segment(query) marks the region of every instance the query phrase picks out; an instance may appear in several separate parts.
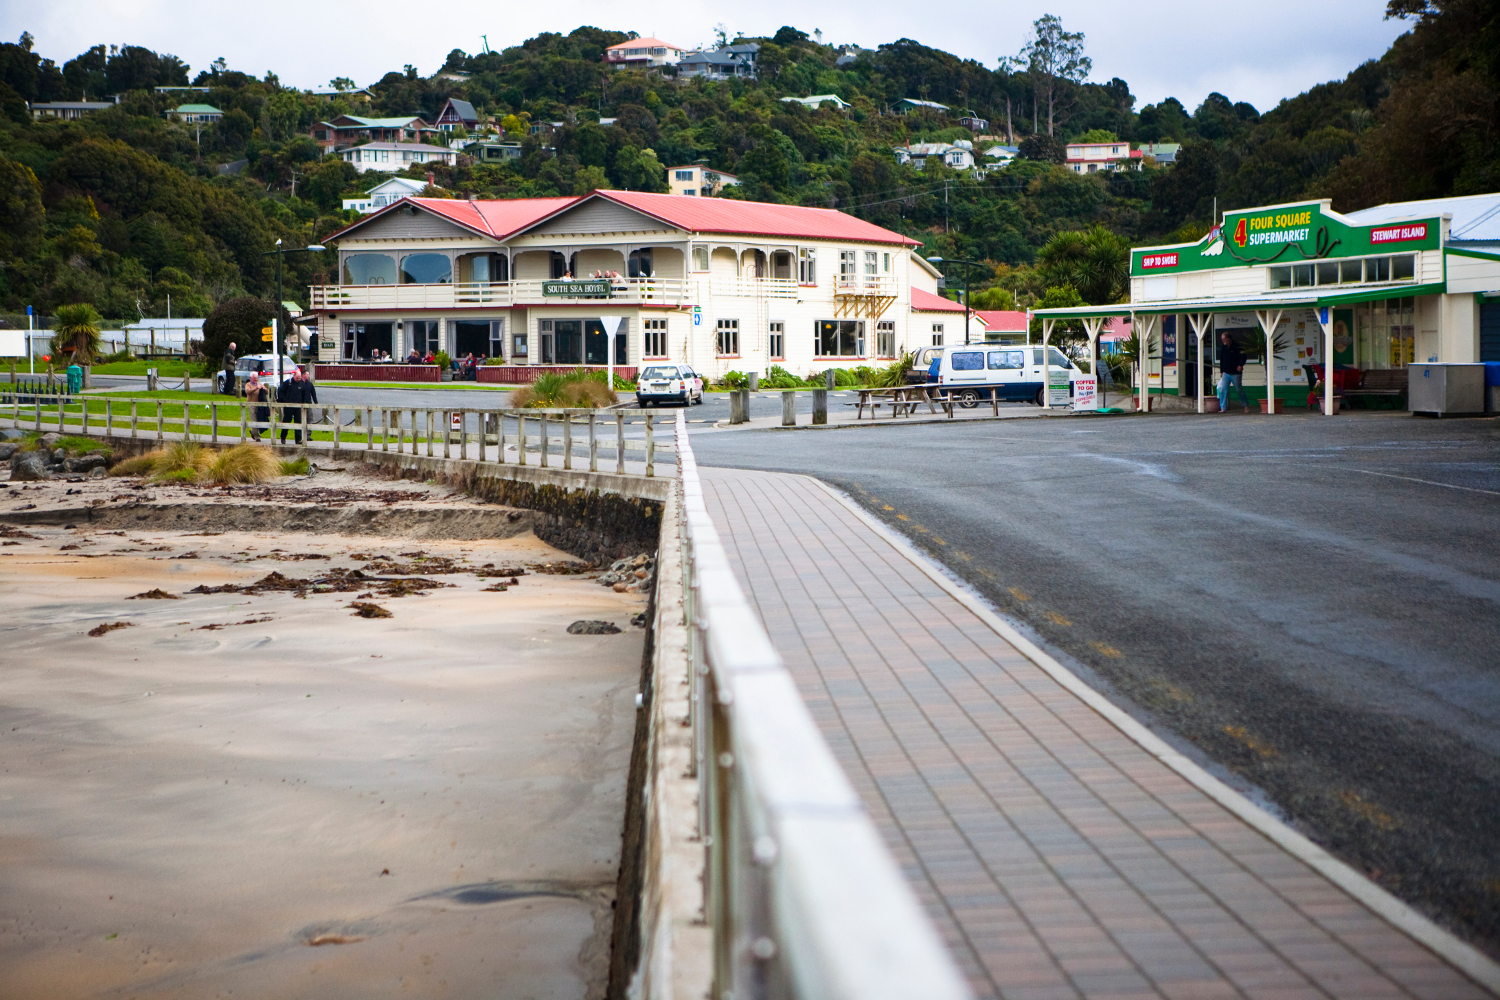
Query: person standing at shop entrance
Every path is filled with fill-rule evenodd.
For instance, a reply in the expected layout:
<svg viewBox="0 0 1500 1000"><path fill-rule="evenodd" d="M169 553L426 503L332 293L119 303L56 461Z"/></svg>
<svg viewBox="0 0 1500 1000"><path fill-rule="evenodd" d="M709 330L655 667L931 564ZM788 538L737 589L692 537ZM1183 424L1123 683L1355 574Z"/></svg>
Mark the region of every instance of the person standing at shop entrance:
<svg viewBox="0 0 1500 1000"><path fill-rule="evenodd" d="M1236 387L1245 412L1250 412L1250 406L1242 382L1243 369L1247 359L1228 331L1221 331L1217 354L1217 359L1221 372L1217 393L1220 412L1227 412L1229 389L1231 385Z"/></svg>

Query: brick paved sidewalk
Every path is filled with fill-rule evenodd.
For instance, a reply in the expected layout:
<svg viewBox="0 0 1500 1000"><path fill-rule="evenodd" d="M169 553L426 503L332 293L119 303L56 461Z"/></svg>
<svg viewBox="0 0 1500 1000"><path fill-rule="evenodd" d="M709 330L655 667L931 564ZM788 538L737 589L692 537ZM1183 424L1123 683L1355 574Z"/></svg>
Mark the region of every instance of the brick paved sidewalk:
<svg viewBox="0 0 1500 1000"><path fill-rule="evenodd" d="M1212 997L1467 998L1491 994L1169 768L1001 637L979 616L924 574L909 557L812 480L799 476L703 468L705 498L734 566L816 719L978 996L1039 1000L1058 998Z"/></svg>

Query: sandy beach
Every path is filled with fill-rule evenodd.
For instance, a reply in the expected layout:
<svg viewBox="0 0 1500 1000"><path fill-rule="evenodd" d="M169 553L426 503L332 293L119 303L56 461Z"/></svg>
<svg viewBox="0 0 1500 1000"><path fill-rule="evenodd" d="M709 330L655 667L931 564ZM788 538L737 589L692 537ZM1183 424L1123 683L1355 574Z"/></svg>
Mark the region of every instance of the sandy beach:
<svg viewBox="0 0 1500 1000"><path fill-rule="evenodd" d="M6 526L0 553L0 969L0 997L589 997L602 996L643 632L629 623L645 599L599 586L589 575L497 574L571 559L528 533L492 541L256 531L186 534L140 518L133 527ZM74 501L60 483L8 493L3 508ZM613 622L620 634L568 635L567 625L582 618ZM390 617L360 617L359 603ZM90 487L123 492L123 480Z"/></svg>

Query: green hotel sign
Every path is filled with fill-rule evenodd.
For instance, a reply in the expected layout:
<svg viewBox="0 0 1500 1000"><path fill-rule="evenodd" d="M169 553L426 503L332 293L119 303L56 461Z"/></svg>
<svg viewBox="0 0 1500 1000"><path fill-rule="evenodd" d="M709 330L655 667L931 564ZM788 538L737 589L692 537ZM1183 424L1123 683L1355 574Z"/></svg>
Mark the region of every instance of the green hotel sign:
<svg viewBox="0 0 1500 1000"><path fill-rule="evenodd" d="M1300 263L1323 259L1368 256L1439 248L1441 219L1435 218L1369 226L1352 226L1328 209L1324 201L1226 213L1220 226L1192 245L1132 250L1131 276L1149 276L1241 266Z"/></svg>
<svg viewBox="0 0 1500 1000"><path fill-rule="evenodd" d="M542 288L544 297L571 297L610 298L612 293L611 281L607 279L588 279L584 280L558 280L544 281Z"/></svg>

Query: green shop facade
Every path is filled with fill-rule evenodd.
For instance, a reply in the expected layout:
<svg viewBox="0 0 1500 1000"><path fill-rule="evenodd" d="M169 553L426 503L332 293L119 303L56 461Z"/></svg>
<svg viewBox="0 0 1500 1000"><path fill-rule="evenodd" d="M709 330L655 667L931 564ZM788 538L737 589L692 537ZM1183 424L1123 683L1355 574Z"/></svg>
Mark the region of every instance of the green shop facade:
<svg viewBox="0 0 1500 1000"><path fill-rule="evenodd" d="M1413 363L1500 361L1500 193L1430 201L1389 204L1342 216L1323 200L1226 212L1221 224L1197 242L1132 250L1129 304L1035 310L1047 341L1062 322L1081 325L1088 337L1090 362L1097 362L1099 333L1110 319L1126 318L1143 345L1144 369L1135 386L1143 410L1149 393L1194 398L1201 413L1215 388L1214 349L1221 332L1229 332L1252 359L1242 378L1249 396L1264 400L1270 391L1282 406L1307 406L1314 377L1330 357L1335 369L1397 370ZM1316 405L1326 413L1334 413L1334 379L1320 380Z"/></svg>

